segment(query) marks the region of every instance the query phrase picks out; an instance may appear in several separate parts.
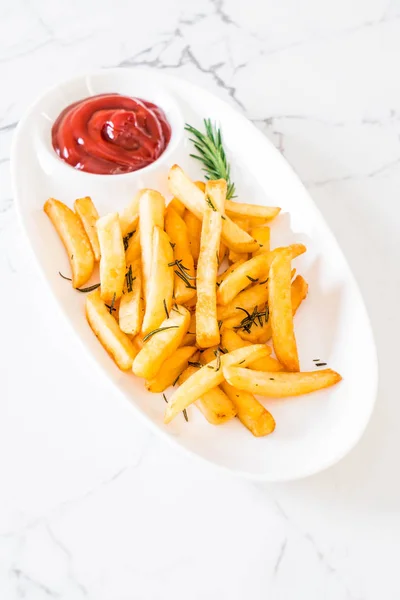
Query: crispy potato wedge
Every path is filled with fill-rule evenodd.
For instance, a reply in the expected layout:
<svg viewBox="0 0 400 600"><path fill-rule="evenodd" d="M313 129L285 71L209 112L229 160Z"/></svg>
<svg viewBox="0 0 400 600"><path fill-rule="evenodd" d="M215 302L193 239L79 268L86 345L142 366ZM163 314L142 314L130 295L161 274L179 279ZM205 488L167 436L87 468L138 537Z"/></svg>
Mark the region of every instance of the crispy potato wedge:
<svg viewBox="0 0 400 600"><path fill-rule="evenodd" d="M140 236L139 225L131 236L128 241L127 247L125 253L125 259L127 264L134 262L139 259L140 259L141 255Z"/></svg>
<svg viewBox="0 0 400 600"><path fill-rule="evenodd" d="M124 292L120 300L118 316L120 329L124 332L132 336L136 336L140 332L144 313L142 290L142 278L140 261L138 260L135 262L127 265L127 270L124 287Z"/></svg>
<svg viewBox="0 0 400 600"><path fill-rule="evenodd" d="M293 315L291 297L291 261L292 255L290 249L280 253L275 257L271 265L269 275L269 305L270 315L269 322L271 326L272 339L275 353L279 361L287 371L300 371L297 345L294 330Z"/></svg>
<svg viewBox="0 0 400 600"><path fill-rule="evenodd" d="M169 208L174 209L177 214L182 218L186 209L185 205L176 198L172 198L172 199L168 205Z"/></svg>
<svg viewBox="0 0 400 600"><path fill-rule="evenodd" d="M257 394L268 397L279 398L302 395L323 389L334 385L343 379L338 373L330 369L326 369L312 372L262 372L234 366L223 367L224 376L231 385L248 392Z"/></svg>
<svg viewBox="0 0 400 600"><path fill-rule="evenodd" d="M128 234L137 229L137 225L139 220L139 206L141 194L141 191L136 194L136 195L130 203L122 212L119 216L120 223L122 235L124 237Z"/></svg>
<svg viewBox="0 0 400 600"><path fill-rule="evenodd" d="M71 209L61 202L55 199L49 198L44 205L44 211L51 220L65 247L70 263L72 275L72 284L74 288L78 288L85 284L90 278L92 274L94 266L94 254L88 237L80 219Z"/></svg>
<svg viewBox="0 0 400 600"><path fill-rule="evenodd" d="M197 263L200 251L200 241L202 224L200 220L192 213L187 209L184 214L183 219L186 225L192 254L195 265Z"/></svg>
<svg viewBox="0 0 400 600"><path fill-rule="evenodd" d="M189 327L182 341L181 346L191 346L195 344L196 340L196 317L195 312L191 313L191 314Z"/></svg>
<svg viewBox="0 0 400 600"><path fill-rule="evenodd" d="M269 270L272 262L277 254L283 252L287 248L278 248L272 251L252 258L242 264L227 276L221 283L218 289L217 296L217 300L218 304L227 305L240 292L245 289L255 281L252 280L266 280L269 276ZM287 247L289 248L293 259L306 251L306 247L302 244L294 244Z"/></svg>
<svg viewBox="0 0 400 600"><path fill-rule="evenodd" d="M152 263L151 268L151 276L148 282L147 295L147 300L145 304L145 312L142 327L142 332L146 334L153 330L158 328L168 315L171 309L173 292L174 278L172 266L170 266L173 261L173 252L168 235L159 226L154 226L153 235Z"/></svg>
<svg viewBox="0 0 400 600"><path fill-rule="evenodd" d="M100 249L97 232L96 225L99 216L96 208L90 197L87 196L76 200L74 204L75 212L79 217L89 239L93 252L95 261L100 261Z"/></svg>
<svg viewBox="0 0 400 600"><path fill-rule="evenodd" d="M254 256L265 253L270 251L270 228L267 226L263 227L257 227L250 229L250 233L254 239L258 242L259 246L259 250L252 254Z"/></svg>
<svg viewBox="0 0 400 600"><path fill-rule="evenodd" d="M268 300L268 283L261 285L257 283L241 292L230 302L224 306L217 306L217 318L220 320L224 320L234 316L241 316L241 320L245 315L244 310L252 311L255 306L260 307L264 306Z"/></svg>
<svg viewBox="0 0 400 600"><path fill-rule="evenodd" d="M226 180L208 181L206 187L206 196L210 205L205 208L202 225L200 253L197 268L197 293L196 316L196 344L203 349L219 343L220 335L217 318L216 297L216 283L218 268L218 257L222 224L222 212L226 194Z"/></svg>
<svg viewBox="0 0 400 600"><path fill-rule="evenodd" d="M152 379L156 376L164 362L172 355L179 346L187 331L190 321L190 314L188 310L178 304L176 308L171 309L169 318L165 319L156 332L150 337L143 337L144 345L133 362L132 369L133 373L146 379Z"/></svg>
<svg viewBox="0 0 400 600"><path fill-rule="evenodd" d="M170 357L165 360L157 374L154 378L146 382L146 387L150 392L157 393L162 392L170 386L174 384L179 377L188 366L189 359L198 351L194 346L182 346L176 350Z"/></svg>
<svg viewBox="0 0 400 600"><path fill-rule="evenodd" d="M277 207L270 207L237 202L231 200L227 200L225 206L226 213L231 217L252 218L260 219L264 221L267 220L271 220L276 217L279 213L281 209Z"/></svg>
<svg viewBox="0 0 400 600"><path fill-rule="evenodd" d="M175 391L170 400L165 413L164 421L167 425L177 414L207 392L220 384L224 379L222 368L223 365L242 364L246 366L251 360L255 360L264 356L268 353L264 345L256 345L238 349L231 353L219 357L207 365L203 367L193 375Z"/></svg>
<svg viewBox="0 0 400 600"><path fill-rule="evenodd" d="M226 382L222 382L221 388L236 407L237 416L243 425L256 437L262 437L271 434L275 428L275 420L269 411L250 393L236 388Z"/></svg>
<svg viewBox="0 0 400 600"><path fill-rule="evenodd" d="M204 192L197 187L195 183L190 180L178 165L173 165L169 171L168 180L170 190L186 207L190 211L199 219L202 220L206 205ZM222 224L222 239L229 248L239 252L252 252L258 249L257 243L253 240L249 234L244 231L234 223L226 216Z"/></svg>
<svg viewBox="0 0 400 600"><path fill-rule="evenodd" d="M214 425L219 425L231 419L236 415L236 411L235 407L231 401L219 387L217 387L210 390L204 394L194 402L197 408L201 411L208 422ZM194 366L189 366L182 374L179 380L181 385L190 377L200 369Z"/></svg>
<svg viewBox="0 0 400 600"><path fill-rule="evenodd" d="M166 210L165 219L165 230L169 237L173 248L173 260L176 264L172 267L174 275L174 293L175 301L179 304L184 304L196 294L195 280L196 282L193 256L192 256L190 243L187 226L184 221L173 208L169 205Z"/></svg>
<svg viewBox="0 0 400 600"><path fill-rule="evenodd" d="M125 280L126 268L125 253L118 213L111 213L97 220L96 225L100 247L101 258L100 263L100 268L101 296L104 301L109 304L121 298Z"/></svg>
<svg viewBox="0 0 400 600"><path fill-rule="evenodd" d="M113 358L118 367L122 370L127 370L131 368L134 359L137 353L137 351L128 336L120 330L117 322L106 307L100 293L100 289L98 288L86 296L86 316L89 324L94 333L105 349Z"/></svg>
<svg viewBox="0 0 400 600"><path fill-rule="evenodd" d="M151 270L153 262L153 239L154 227L156 226L163 230L164 224L165 198L159 192L149 189L141 190L139 201L140 235L141 256L142 264L143 282L145 302L147 305L148 299L148 287L151 275Z"/></svg>

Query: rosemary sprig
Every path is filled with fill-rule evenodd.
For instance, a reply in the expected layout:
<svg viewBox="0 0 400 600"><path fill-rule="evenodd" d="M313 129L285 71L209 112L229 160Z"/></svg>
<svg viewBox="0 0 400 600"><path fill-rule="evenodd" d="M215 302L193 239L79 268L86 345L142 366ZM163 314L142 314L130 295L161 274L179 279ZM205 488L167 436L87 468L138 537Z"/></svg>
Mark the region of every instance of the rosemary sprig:
<svg viewBox="0 0 400 600"><path fill-rule="evenodd" d="M186 409L183 409L183 415L185 419L186 423L187 422L189 421Z"/></svg>
<svg viewBox="0 0 400 600"><path fill-rule="evenodd" d="M235 186L230 177L230 166L225 153L223 145L221 131L216 125L211 122L211 119L204 119L205 134L201 133L199 130L186 123L185 129L194 137L190 138L199 154L191 154L192 157L204 164L203 170L206 174L206 179L225 179L227 183L227 199L233 198L235 193Z"/></svg>
<svg viewBox="0 0 400 600"><path fill-rule="evenodd" d="M109 310L109 311L111 315L113 311L116 311L116 308L114 306L116 298L116 293L114 292L111 303L111 305L105 304L105 305Z"/></svg>
<svg viewBox="0 0 400 600"><path fill-rule="evenodd" d="M178 328L178 325L175 325L171 326L161 327L151 331L147 335L143 337L143 342L147 341L148 339L157 333L163 331L173 328Z"/></svg>
<svg viewBox="0 0 400 600"><path fill-rule="evenodd" d="M258 282L258 278L254 278L248 275L245 276L250 280L250 281L254 283Z"/></svg>
<svg viewBox="0 0 400 600"><path fill-rule="evenodd" d="M130 238L133 236L136 231L137 230L134 230L123 237L124 250L126 251L128 247Z"/></svg>
<svg viewBox="0 0 400 600"><path fill-rule="evenodd" d="M126 272L125 277L126 281L127 289L128 292L132 292L132 286L133 282L136 278L137 277L132 277L132 265L130 265Z"/></svg>
<svg viewBox="0 0 400 600"><path fill-rule="evenodd" d="M196 287L192 285L191 284L189 280L185 274L177 270L174 270L174 272L178 277L184 281L186 287L192 289L196 289Z"/></svg>
<svg viewBox="0 0 400 600"><path fill-rule="evenodd" d="M166 313L166 317L169 318L169 313L167 308L166 301L167 300L163 299L163 303L165 312Z"/></svg>
<svg viewBox="0 0 400 600"><path fill-rule="evenodd" d="M96 289L99 287L100 287L100 283L96 283L95 285L89 286L85 288L75 288L77 292L78 291L83 293L87 293ZM63 275L60 271L59 274L63 279L70 281L72 281L72 279Z"/></svg>
<svg viewBox="0 0 400 600"><path fill-rule="evenodd" d="M239 325L234 327L234 329L242 329L249 334L253 325L258 326L258 325L263 326L263 317L265 320L265 325L268 321L269 317L269 310L267 305L264 311L259 311L256 305L251 313L245 309L241 307L236 307L236 309L243 311L246 315L242 320Z"/></svg>

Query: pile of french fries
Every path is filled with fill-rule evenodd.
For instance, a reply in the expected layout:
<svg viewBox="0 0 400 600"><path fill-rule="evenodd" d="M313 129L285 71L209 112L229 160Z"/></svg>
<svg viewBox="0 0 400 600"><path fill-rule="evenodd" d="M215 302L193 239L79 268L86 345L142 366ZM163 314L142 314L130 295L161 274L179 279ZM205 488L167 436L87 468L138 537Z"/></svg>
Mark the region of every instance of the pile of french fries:
<svg viewBox="0 0 400 600"><path fill-rule="evenodd" d="M227 185L225 180L194 182L175 164L169 171L168 182L173 198L168 204L158 191L142 189L122 213L113 213L100 217L90 197L77 199L73 211L58 200L49 199L43 207L61 236L70 260L73 287L82 291L92 290L86 295L86 316L90 327L119 368L143 378L148 392L161 393L171 386L177 386L167 403L164 422L168 423L179 413L193 403L211 424L217 425L236 417L255 436L269 435L275 428L274 418L256 397L279 398L304 394L334 385L342 378L331 368L301 373L294 327L294 315L309 291L307 283L292 267L292 261L307 250L302 243L270 250L270 224L280 212L279 208L246 204L226 199ZM89 280L98 261L100 284L85 289L81 287Z"/></svg>

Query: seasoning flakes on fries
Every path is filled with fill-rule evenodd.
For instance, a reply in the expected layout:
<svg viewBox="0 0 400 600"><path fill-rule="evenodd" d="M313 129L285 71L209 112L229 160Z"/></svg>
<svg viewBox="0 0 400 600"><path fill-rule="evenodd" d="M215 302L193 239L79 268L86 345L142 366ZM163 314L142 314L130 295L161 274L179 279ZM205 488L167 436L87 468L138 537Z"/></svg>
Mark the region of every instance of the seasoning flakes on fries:
<svg viewBox="0 0 400 600"><path fill-rule="evenodd" d="M230 180L229 167L225 172L226 180L213 178L205 183L192 181L177 164L169 170L168 185L173 197L168 204L158 190L140 189L126 208L100 217L92 199L88 197L77 198L74 205L75 212L57 200L49 199L44 206L67 251L71 266L73 287L89 293L86 297L86 318L95 335L119 368L144 379L144 385L149 392L161 394L171 386L175 386L166 406L164 422L168 423L183 411L187 421L186 408L193 403L211 425L220 425L235 418L256 437L270 435L275 429L275 419L257 397L280 398L303 395L332 386L341 381L341 376L330 368L301 373L295 332L296 312L308 293L308 284L301 275L296 276L291 262L307 250L303 243L271 249L270 242L274 219L279 218L280 208L247 204L234 200L235 188ZM81 288L91 277L98 260L100 283Z"/></svg>

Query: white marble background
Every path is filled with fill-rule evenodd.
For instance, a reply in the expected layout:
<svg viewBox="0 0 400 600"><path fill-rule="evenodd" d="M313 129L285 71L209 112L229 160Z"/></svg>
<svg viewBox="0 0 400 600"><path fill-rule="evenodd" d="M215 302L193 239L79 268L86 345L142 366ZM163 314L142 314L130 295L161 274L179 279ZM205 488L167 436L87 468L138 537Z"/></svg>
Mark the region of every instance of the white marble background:
<svg viewBox="0 0 400 600"><path fill-rule="evenodd" d="M241 599L262 600L399 600L400 502L399 304L400 158L400 0L197 0L115 0L111 2L75 0L0 0L0 574L0 600L76 600ZM205 86L243 111L280 149L299 174L337 236L361 286L373 324L380 358L379 400L371 424L357 448L337 466L308 480L284 485L255 485L220 473L187 458L152 436L96 379L75 340L43 288L17 221L9 178L9 147L15 126L27 106L46 86L93 68L137 65L166 70Z"/></svg>

